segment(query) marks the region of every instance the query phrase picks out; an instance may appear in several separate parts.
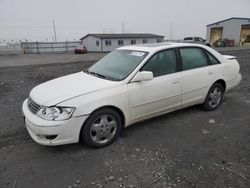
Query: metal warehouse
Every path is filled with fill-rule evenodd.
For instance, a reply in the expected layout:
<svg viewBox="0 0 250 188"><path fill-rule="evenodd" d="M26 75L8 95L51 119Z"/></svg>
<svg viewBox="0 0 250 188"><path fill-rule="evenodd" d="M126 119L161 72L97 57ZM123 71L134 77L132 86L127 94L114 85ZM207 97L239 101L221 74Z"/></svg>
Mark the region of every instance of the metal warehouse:
<svg viewBox="0 0 250 188"><path fill-rule="evenodd" d="M207 25L207 27L206 40L210 42L212 45L217 41L220 39L226 39L233 40L235 46L250 45L250 18L245 18L234 17L220 21Z"/></svg>
<svg viewBox="0 0 250 188"><path fill-rule="evenodd" d="M145 34L141 33L135 34L130 33L132 34L89 34L81 38L82 44L86 47L88 51L97 52L108 52L122 46L138 44L149 43L154 43L163 42L164 38L164 36L152 34Z"/></svg>

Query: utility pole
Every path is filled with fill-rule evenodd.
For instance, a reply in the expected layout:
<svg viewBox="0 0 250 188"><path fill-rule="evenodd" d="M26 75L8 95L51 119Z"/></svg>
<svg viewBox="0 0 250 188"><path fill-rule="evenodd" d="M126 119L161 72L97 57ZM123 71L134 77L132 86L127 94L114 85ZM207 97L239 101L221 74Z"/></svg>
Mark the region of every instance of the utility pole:
<svg viewBox="0 0 250 188"><path fill-rule="evenodd" d="M125 31L125 25L123 21L122 23L122 33L126 32Z"/></svg>
<svg viewBox="0 0 250 188"><path fill-rule="evenodd" d="M173 24L171 22L171 40L172 40L173 28Z"/></svg>
<svg viewBox="0 0 250 188"><path fill-rule="evenodd" d="M56 31L55 27L55 23L53 19L53 23L54 35L55 42L57 42Z"/></svg>

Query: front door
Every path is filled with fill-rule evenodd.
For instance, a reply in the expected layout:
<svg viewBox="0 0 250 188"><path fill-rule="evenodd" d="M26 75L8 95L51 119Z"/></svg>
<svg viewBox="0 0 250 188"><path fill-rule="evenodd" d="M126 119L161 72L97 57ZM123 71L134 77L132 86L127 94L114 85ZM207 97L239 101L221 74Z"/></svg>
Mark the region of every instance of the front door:
<svg viewBox="0 0 250 188"><path fill-rule="evenodd" d="M181 77L181 73L177 71L177 67L176 54L175 49L170 49L172 50L167 50L156 53L144 66L140 71L152 71L154 76L153 80L140 82L129 83L128 86L129 100L131 116L131 120L134 122L139 120L156 115L179 108L181 103L181 88L182 84Z"/></svg>

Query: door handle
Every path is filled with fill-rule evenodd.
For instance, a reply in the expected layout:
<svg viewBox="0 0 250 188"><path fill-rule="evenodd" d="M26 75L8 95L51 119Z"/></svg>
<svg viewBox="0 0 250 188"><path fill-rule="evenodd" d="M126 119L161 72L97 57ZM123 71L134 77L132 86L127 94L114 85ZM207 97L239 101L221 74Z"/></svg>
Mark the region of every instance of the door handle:
<svg viewBox="0 0 250 188"><path fill-rule="evenodd" d="M180 80L176 80L178 81L173 81L172 84L175 84L180 83Z"/></svg>

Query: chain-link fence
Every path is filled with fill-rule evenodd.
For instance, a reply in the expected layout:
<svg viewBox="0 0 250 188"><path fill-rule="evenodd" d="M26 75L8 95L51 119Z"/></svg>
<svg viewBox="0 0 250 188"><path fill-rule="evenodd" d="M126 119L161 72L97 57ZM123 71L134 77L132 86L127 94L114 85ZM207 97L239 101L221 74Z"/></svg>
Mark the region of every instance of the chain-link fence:
<svg viewBox="0 0 250 188"><path fill-rule="evenodd" d="M74 52L75 48L80 45L81 45L81 41L66 41L64 42L22 42L21 44L21 48L24 54L25 53L63 53L70 53Z"/></svg>

